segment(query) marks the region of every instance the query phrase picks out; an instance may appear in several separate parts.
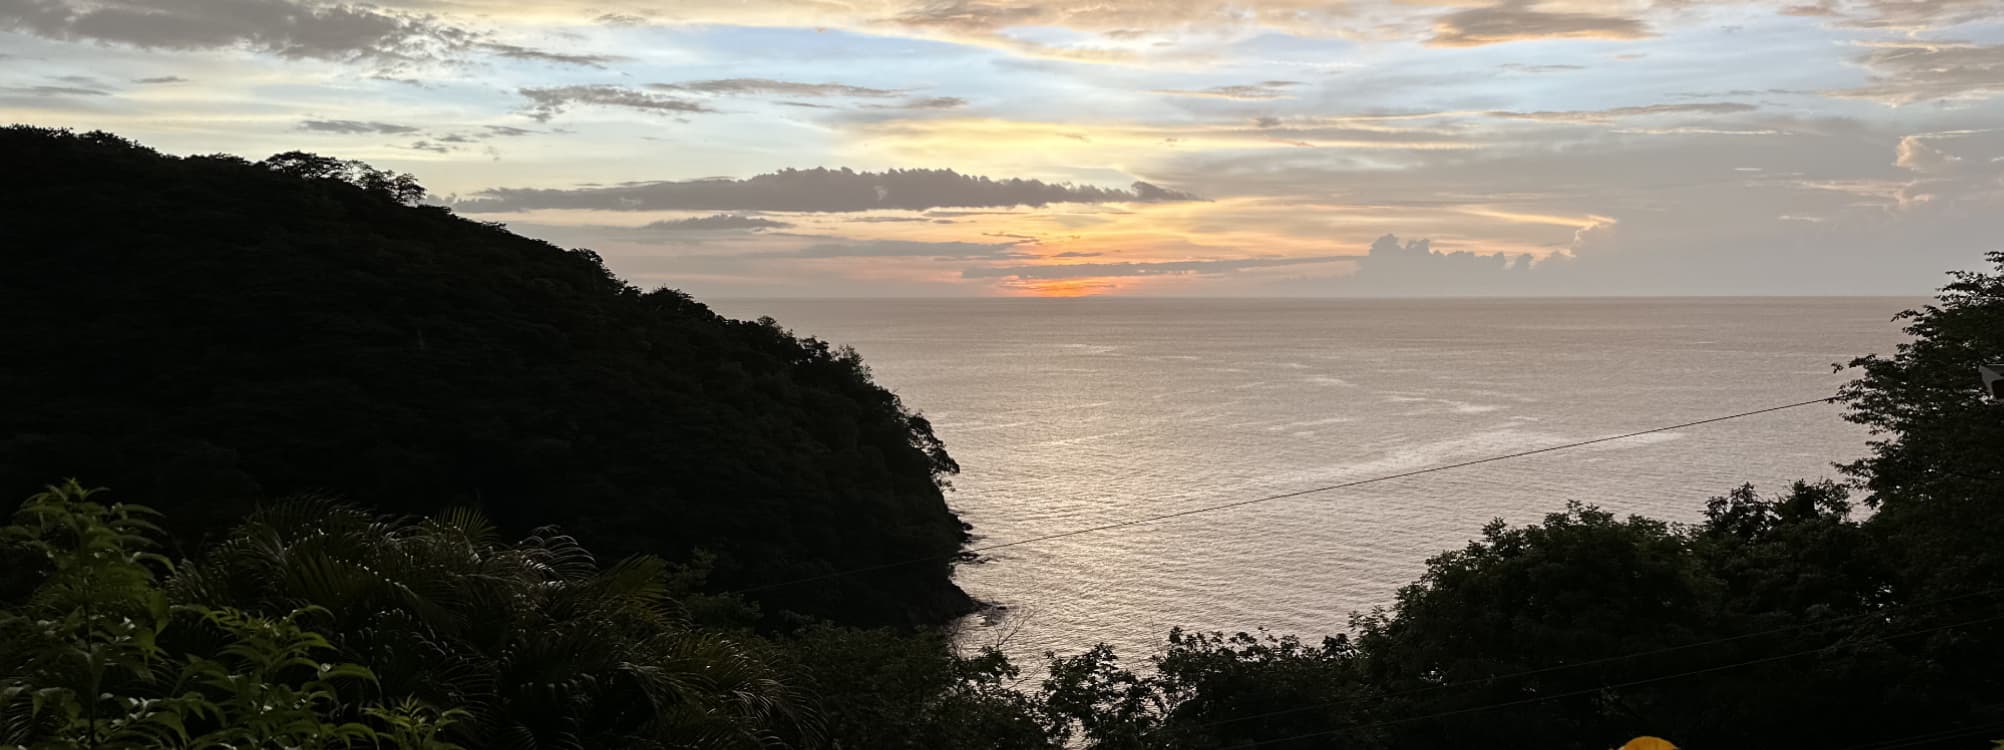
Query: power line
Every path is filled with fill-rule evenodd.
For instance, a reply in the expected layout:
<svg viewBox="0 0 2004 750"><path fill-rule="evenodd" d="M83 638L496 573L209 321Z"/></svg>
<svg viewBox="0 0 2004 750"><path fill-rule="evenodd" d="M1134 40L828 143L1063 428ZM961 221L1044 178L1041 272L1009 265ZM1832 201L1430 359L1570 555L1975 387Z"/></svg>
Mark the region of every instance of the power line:
<svg viewBox="0 0 2004 750"><path fill-rule="evenodd" d="M1245 746L1251 748L1341 733L1437 718L1495 710L1632 687L1781 661L1824 651L1831 646L1827 645L1792 652L1641 679L1527 698L1325 730L1266 740L1256 740ZM1883 636L1869 640L1891 640L1956 628L2004 620L2004 614Z"/></svg>
<svg viewBox="0 0 2004 750"><path fill-rule="evenodd" d="M1188 730L1201 729L1304 712L1334 708L1362 701L1407 697L1463 686L1509 680L1616 662L1778 634L1820 625L1837 624L1852 620L1880 617L1892 612L1939 605L1970 598L2004 593L2004 586L2000 586L1921 602L1915 602L1849 615L1816 619L1771 629L1640 651L1486 677L1432 685L1389 693L1351 698L1211 721L1179 727Z"/></svg>
<svg viewBox="0 0 2004 750"><path fill-rule="evenodd" d="M1841 750L1893 750L1897 748L1912 747L1942 740L1959 739L1965 737L1989 734L1993 732L2004 731L2004 721L1996 721L1983 724L1950 728L1886 739L1879 740L1863 744L1847 746ZM2004 706L1989 706L1990 711Z"/></svg>
<svg viewBox="0 0 2004 750"><path fill-rule="evenodd" d="M1722 422L1830 402L1834 398L1819 398L1620 434L1440 465L1408 471L1143 517L971 548L950 556L930 556L855 568L726 592L738 594L771 590L911 565L954 560L963 556L1089 534L1153 524L1180 518L1384 482L1617 441L1652 434Z"/></svg>

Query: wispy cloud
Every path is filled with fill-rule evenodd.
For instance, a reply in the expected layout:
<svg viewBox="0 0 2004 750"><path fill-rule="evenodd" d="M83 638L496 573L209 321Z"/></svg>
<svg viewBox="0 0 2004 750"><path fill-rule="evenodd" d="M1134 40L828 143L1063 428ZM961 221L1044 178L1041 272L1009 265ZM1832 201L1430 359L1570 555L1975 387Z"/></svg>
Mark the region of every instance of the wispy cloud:
<svg viewBox="0 0 2004 750"><path fill-rule="evenodd" d="M850 212L886 209L917 210L945 207L1041 206L1059 203L1164 202L1198 200L1194 195L1137 181L1127 190L1018 179L997 180L944 170L921 169L866 172L818 169L788 170L739 180L725 179L641 183L569 189L504 188L484 191L456 204L458 210L475 213L567 208L632 211L667 210Z"/></svg>
<svg viewBox="0 0 2004 750"><path fill-rule="evenodd" d="M1596 110L1545 111L1524 112L1495 110L1486 113L1493 117L1550 122L1605 124L1622 118L1677 114L1729 114L1755 111L1757 107L1748 104L1728 102L1700 102L1696 103L1671 103L1620 107Z"/></svg>
<svg viewBox="0 0 2004 750"><path fill-rule="evenodd" d="M399 135L419 132L420 127L372 121L338 120L304 120L297 125L298 129L305 131L342 134L380 134Z"/></svg>
<svg viewBox="0 0 2004 750"><path fill-rule="evenodd" d="M1585 70L1588 66L1572 64L1533 64L1507 63L1498 66L1499 69L1511 72L1533 74L1547 74Z"/></svg>
<svg viewBox="0 0 2004 750"><path fill-rule="evenodd" d="M1873 44L1857 62L1872 73L1871 81L1862 86L1824 92L1830 96L1871 100L1894 106L1934 100L1970 100L1990 98L2004 93L2004 45L1981 45L1965 42L1936 42L1913 40Z"/></svg>
<svg viewBox="0 0 2004 750"><path fill-rule="evenodd" d="M1 90L38 97L99 96L108 96L110 92L99 89L75 86L37 85L33 86L13 87L0 88Z"/></svg>
<svg viewBox="0 0 2004 750"><path fill-rule="evenodd" d="M968 104L967 100L957 97L945 96L908 99L900 103L874 106L889 109L926 110L941 110L962 108Z"/></svg>
<svg viewBox="0 0 2004 750"><path fill-rule="evenodd" d="M653 222L643 226L645 230L668 232L725 231L756 231L766 229L790 227L790 223L759 217L739 214L720 213L707 216Z"/></svg>
<svg viewBox="0 0 2004 750"><path fill-rule="evenodd" d="M1862 0L1838 9L1831 0L1823 0L1810 7L1821 11L1827 9L1828 13L1815 13L1835 18L1839 26L1851 28L1892 30L1916 32L1977 21L1996 20L2000 11L1994 0ZM1804 5L1793 9L1805 9Z"/></svg>
<svg viewBox="0 0 2004 750"><path fill-rule="evenodd" d="M1300 82L1284 80L1269 80L1251 84L1223 85L1200 89L1154 89L1152 93L1176 96L1247 100L1269 100L1287 98L1291 96L1289 89L1301 85Z"/></svg>
<svg viewBox="0 0 2004 750"><path fill-rule="evenodd" d="M970 260L1005 260L1035 257L1015 249L1017 243L982 243L951 241L945 242L898 240L859 240L822 243L785 253L790 256L812 258L924 258Z"/></svg>
<svg viewBox="0 0 2004 750"><path fill-rule="evenodd" d="M661 114L684 114L712 112L711 108L701 103L677 97L667 96L610 84L587 84L550 87L529 87L519 89L519 93L531 102L526 114L539 121L546 121L576 106L591 106L630 109Z"/></svg>
<svg viewBox="0 0 2004 750"><path fill-rule="evenodd" d="M1433 36L1428 41L1428 45L1446 47L1468 47L1540 39L1570 38L1637 39L1654 35L1648 26L1639 18L1599 15L1587 13L1536 10L1535 3L1528 0L1508 0L1497 5L1466 9L1436 18Z"/></svg>
<svg viewBox="0 0 2004 750"><path fill-rule="evenodd" d="M626 60L624 56L596 54L560 53L512 44L493 42L485 42L477 45L479 49L502 58L528 61L601 68L613 63Z"/></svg>
<svg viewBox="0 0 2004 750"><path fill-rule="evenodd" d="M741 95L768 94L792 97L833 97L888 98L905 95L905 90L875 88L830 82L810 83L759 78L733 78L650 84L649 88L657 90L720 95Z"/></svg>

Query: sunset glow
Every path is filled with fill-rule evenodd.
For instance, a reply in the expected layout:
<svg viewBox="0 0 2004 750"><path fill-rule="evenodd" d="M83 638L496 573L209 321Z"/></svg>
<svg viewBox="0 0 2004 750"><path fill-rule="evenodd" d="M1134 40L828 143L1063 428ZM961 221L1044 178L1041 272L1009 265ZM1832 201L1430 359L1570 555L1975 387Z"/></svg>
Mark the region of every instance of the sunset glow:
<svg viewBox="0 0 2004 750"><path fill-rule="evenodd" d="M2004 234L2004 8L1987 1L1345 3L1300 0L1095 3L883 0L843 3L702 0L591 5L468 0L341 6L316 0L245 0L264 15L230 16L219 3L141 3L129 19L123 5L62 0L0 13L0 115L13 122L114 131L172 153L313 151L416 174L440 204L562 245L591 247L634 282L725 296L1211 295L1243 296L1799 293L1915 293Z"/></svg>

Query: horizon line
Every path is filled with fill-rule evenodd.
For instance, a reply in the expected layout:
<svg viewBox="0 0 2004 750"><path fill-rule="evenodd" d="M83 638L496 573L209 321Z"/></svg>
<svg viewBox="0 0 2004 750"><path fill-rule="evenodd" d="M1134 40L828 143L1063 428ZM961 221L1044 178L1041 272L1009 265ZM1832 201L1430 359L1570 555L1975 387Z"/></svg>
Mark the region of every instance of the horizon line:
<svg viewBox="0 0 2004 750"><path fill-rule="evenodd" d="M1315 297L1309 296L1146 295L1020 296L863 295L843 296L698 296L698 302L774 301L833 302L858 301L1014 301L1065 302L1121 300L1134 301L1283 301L1306 302L1390 301L1531 301L1574 300L1578 301L1669 300L1828 299L1891 299L1932 298L1932 292L1909 293L1839 294L1820 293L1812 294L1773 293L1769 294L1663 294L1641 295L1363 295Z"/></svg>

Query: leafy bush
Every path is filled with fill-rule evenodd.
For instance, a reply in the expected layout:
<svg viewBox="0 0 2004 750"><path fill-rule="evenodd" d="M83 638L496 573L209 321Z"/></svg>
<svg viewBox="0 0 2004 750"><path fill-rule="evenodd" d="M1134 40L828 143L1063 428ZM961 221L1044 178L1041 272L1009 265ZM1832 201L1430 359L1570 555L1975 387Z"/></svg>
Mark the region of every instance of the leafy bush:
<svg viewBox="0 0 2004 750"><path fill-rule="evenodd" d="M10 548L37 553L45 563L31 594L0 612L0 742L40 748L240 747L529 748L726 748L767 746L784 738L815 741L819 726L794 693L754 654L728 638L689 629L666 594L667 571L657 558L636 558L605 568L567 536L547 535L508 545L474 513L458 512L423 521L386 520L333 502L291 502L254 515L196 561L172 565L155 552L151 512L137 505L100 503L73 481L33 496L0 535Z"/></svg>
<svg viewBox="0 0 2004 750"><path fill-rule="evenodd" d="M0 743L36 748L351 748L358 745L407 750L457 750L437 736L463 715L455 711L436 712L413 702L392 711L350 700L375 680L369 670L356 664L330 662L339 652L327 639L300 624L327 611L300 607L281 617L258 616L235 609L171 602L157 575L172 568L151 550L156 530L142 506L97 503L74 481L31 497L0 534L5 543L39 554L47 564L45 578L20 606L0 611Z"/></svg>

